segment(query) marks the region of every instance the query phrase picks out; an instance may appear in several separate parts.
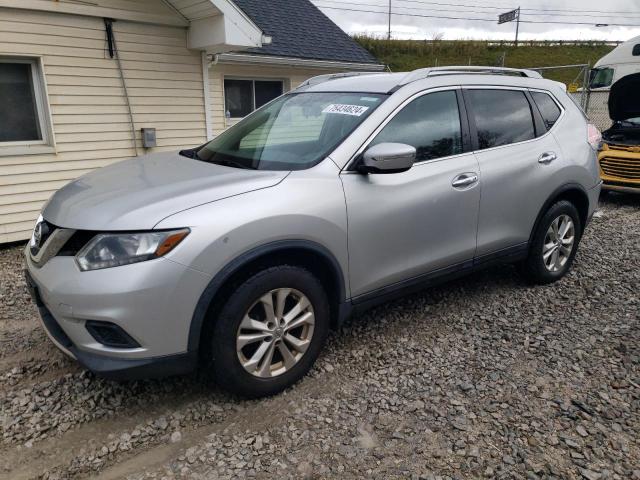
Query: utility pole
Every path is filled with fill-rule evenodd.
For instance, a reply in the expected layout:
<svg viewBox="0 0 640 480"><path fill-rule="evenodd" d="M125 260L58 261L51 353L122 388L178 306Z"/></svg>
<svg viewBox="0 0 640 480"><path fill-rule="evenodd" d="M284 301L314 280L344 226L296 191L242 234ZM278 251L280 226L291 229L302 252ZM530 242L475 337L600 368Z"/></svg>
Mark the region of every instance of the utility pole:
<svg viewBox="0 0 640 480"><path fill-rule="evenodd" d="M516 30L515 45L516 49L518 46L518 38L519 32L520 14L521 10L520 7L518 7L517 12Z"/></svg>
<svg viewBox="0 0 640 480"><path fill-rule="evenodd" d="M391 39L391 24L392 4L392 0L389 0L388 15L388 35L387 40L390 41Z"/></svg>

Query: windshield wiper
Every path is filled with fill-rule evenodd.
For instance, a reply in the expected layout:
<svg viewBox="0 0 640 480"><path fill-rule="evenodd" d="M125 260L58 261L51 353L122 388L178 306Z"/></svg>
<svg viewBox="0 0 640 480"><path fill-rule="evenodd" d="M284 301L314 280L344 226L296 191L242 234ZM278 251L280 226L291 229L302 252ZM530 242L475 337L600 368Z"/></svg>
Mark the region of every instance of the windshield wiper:
<svg viewBox="0 0 640 480"><path fill-rule="evenodd" d="M254 167L237 161L229 160L221 160L221 161L214 162L218 164L218 165L231 167L235 168L244 169L256 170L258 169Z"/></svg>
<svg viewBox="0 0 640 480"><path fill-rule="evenodd" d="M196 149L185 149L180 151L179 150L179 155L192 159L201 160L198 155Z"/></svg>

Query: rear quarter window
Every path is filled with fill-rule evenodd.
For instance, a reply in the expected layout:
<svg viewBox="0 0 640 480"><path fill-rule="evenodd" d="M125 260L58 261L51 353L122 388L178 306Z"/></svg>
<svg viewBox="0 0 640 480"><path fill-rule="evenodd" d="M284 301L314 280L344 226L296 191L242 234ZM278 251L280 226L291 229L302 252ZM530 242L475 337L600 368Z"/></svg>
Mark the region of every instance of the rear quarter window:
<svg viewBox="0 0 640 480"><path fill-rule="evenodd" d="M536 138L531 106L523 91L495 89L471 89L464 92L470 101L472 109L472 115L476 125L479 149L486 149L520 142Z"/></svg>
<svg viewBox="0 0 640 480"><path fill-rule="evenodd" d="M542 92L531 92L531 94L548 130L554 126L562 112L560 108L550 95Z"/></svg>

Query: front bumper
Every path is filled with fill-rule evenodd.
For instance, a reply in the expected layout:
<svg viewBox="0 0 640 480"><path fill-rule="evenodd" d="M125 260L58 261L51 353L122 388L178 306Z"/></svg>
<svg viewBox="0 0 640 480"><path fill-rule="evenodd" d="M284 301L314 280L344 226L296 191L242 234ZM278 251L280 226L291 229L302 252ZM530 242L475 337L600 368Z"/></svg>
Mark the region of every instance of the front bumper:
<svg viewBox="0 0 640 480"><path fill-rule="evenodd" d="M612 191L623 193L640 194L640 184L636 186L632 186L624 184L610 183L605 182L602 187L603 190Z"/></svg>
<svg viewBox="0 0 640 480"><path fill-rule="evenodd" d="M605 182L602 189L628 193L640 193L640 147L634 146L619 146L611 147L605 143L598 156L601 179Z"/></svg>
<svg viewBox="0 0 640 480"><path fill-rule="evenodd" d="M166 259L159 259L126 266L81 273L72 257L54 257L39 269L33 264L27 251L26 256L27 269L26 276L30 291L38 307L45 331L57 347L87 368L105 377L121 379L145 378L187 373L196 367L197 351L188 351L188 341L191 319L200 294L210 280L209 276ZM110 322L121 328L137 342L136 348L118 348L106 346L95 339L86 328L86 321Z"/></svg>

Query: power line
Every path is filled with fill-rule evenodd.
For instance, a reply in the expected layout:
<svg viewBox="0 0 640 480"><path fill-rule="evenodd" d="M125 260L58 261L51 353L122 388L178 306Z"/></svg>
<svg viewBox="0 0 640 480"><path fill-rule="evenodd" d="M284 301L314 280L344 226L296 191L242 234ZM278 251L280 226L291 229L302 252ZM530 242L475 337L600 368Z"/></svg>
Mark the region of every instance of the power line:
<svg viewBox="0 0 640 480"><path fill-rule="evenodd" d="M496 23L495 19L467 17L459 17L440 15L434 15L414 14L394 12L392 10L391 15L400 16L424 18L432 18L454 20L456 20L491 22ZM572 25L586 25L595 26L595 22L574 22L531 20L521 20L521 23L536 24L549 24ZM389 14L389 12L374 11L368 10L317 5L320 8L342 11L347 11L365 13ZM607 22L607 26L634 27L640 27L640 25L632 24L613 23Z"/></svg>
<svg viewBox="0 0 640 480"><path fill-rule="evenodd" d="M447 12L454 14L477 13L482 14L486 14L486 11L480 10L464 10L464 11L453 9L441 9L430 7L412 7L400 5L396 5L395 8L410 9L424 11ZM613 18L618 16L612 15L606 16L582 14L578 13L570 14L556 14L534 13L527 13L526 16L543 17L551 16L555 18L560 17L569 17L574 18L578 17L583 18L598 18L600 19ZM389 8L385 5L365 3L345 2L334 0L316 0L325 3L344 5L350 5L364 7L384 8L386 10L378 12L388 14ZM398 0L407 2L412 0ZM607 23L605 21L598 23ZM423 3L421 2L413 2L416 3Z"/></svg>
<svg viewBox="0 0 640 480"><path fill-rule="evenodd" d="M442 16L438 16L430 15L431 16L416 14L409 14L397 13L392 11L390 15L403 16L414 17L435 18L457 20L481 21L490 22L496 22L495 19L476 18L464 17ZM320 8L335 10L356 12L369 13L375 13L388 14L388 12L376 11L357 9L326 6L317 5Z"/></svg>
<svg viewBox="0 0 640 480"><path fill-rule="evenodd" d="M471 8L478 7L478 5L463 4L461 3L440 2L427 0L395 0L407 3L413 3L429 5L437 5L451 7L451 6ZM540 12L564 12L580 16L577 9L546 9L526 8L522 8L521 11ZM640 15L640 11L614 11L592 10L579 10L580 12L589 13L599 13L621 15ZM482 9L502 10L515 8L513 4L508 6L482 5ZM355 5L370 6L381 6L386 8L386 5L369 5L362 3L351 3ZM350 2L341 2L345 4Z"/></svg>
<svg viewBox="0 0 640 480"><path fill-rule="evenodd" d="M549 16L560 17L565 16L578 17L587 17L602 18L604 15L588 15L591 13L605 13L604 17L611 17L623 14L629 16L640 16L640 11L634 12L605 12L585 10L575 11L577 10L547 9L533 9L521 8L521 12L544 12L542 13L525 13L529 16ZM427 5L428 4L432 4L454 6L472 8L477 7L477 5L449 4L445 4L437 2L433 2L421 0L395 0L401 2ZM514 9L513 6L498 7L486 6L482 6L483 9L505 10ZM398 5L398 7L409 8L404 6ZM442 9L446 11L451 9ZM427 8L434 8L432 7L424 7Z"/></svg>

